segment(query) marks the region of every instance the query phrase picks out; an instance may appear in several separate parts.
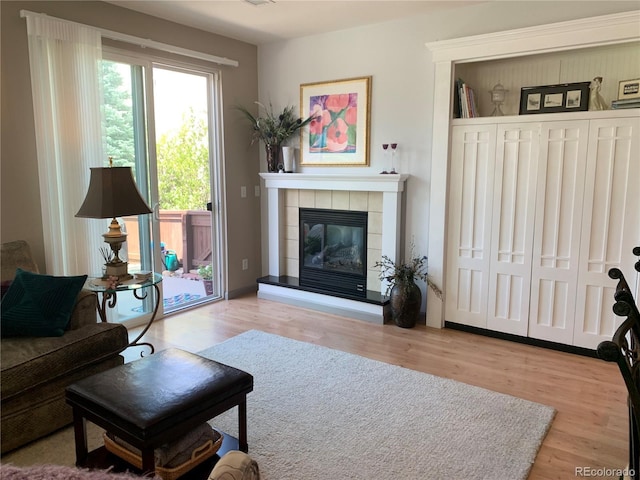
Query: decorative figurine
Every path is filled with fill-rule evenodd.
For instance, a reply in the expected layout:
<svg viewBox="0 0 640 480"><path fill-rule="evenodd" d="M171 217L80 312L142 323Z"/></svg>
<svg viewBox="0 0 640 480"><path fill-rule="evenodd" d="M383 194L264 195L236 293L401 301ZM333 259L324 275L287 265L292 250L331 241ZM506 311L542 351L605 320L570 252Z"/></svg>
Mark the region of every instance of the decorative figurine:
<svg viewBox="0 0 640 480"><path fill-rule="evenodd" d="M590 85L590 94L588 110L591 111L599 111L608 109L607 105L604 99L600 93L603 77L595 77L592 81Z"/></svg>

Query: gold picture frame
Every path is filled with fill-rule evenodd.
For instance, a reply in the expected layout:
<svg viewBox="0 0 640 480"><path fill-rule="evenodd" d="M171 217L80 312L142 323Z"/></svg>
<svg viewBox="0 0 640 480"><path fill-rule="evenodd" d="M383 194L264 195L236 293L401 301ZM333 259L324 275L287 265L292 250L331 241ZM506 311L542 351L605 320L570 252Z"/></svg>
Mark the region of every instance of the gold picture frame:
<svg viewBox="0 0 640 480"><path fill-rule="evenodd" d="M330 166L368 166L370 159L370 126L371 76L366 76L325 82L308 83L300 85L300 100L301 118L307 118L315 112L316 116L306 128L302 129L300 141L301 165Z"/></svg>

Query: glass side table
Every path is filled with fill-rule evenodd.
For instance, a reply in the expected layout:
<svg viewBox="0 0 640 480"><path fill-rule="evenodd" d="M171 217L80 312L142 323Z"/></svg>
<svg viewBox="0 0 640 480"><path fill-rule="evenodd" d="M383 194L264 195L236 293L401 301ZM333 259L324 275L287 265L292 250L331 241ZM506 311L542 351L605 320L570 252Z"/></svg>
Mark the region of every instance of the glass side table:
<svg viewBox="0 0 640 480"><path fill-rule="evenodd" d="M152 355L155 350L154 346L148 342L140 342L140 340L146 333L154 321L157 314L161 297L160 290L158 285L162 282L162 275L158 273L151 273L148 278L137 278L133 272L134 278L124 281L113 288L108 281L100 277L90 277L85 284L84 288L97 293L102 297L98 302L98 313L102 322L107 322L106 308L114 309L117 304L117 293L122 292L131 291L136 299L143 300L148 296L147 288L152 287L155 291L155 302L151 316L148 322L140 334L124 348L136 346L149 346Z"/></svg>

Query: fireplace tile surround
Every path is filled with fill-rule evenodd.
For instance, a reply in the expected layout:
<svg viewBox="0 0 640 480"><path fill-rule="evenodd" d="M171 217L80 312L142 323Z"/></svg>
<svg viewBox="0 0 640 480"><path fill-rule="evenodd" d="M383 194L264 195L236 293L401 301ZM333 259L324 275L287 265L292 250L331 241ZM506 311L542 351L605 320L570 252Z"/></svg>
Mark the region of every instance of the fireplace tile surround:
<svg viewBox="0 0 640 480"><path fill-rule="evenodd" d="M378 271L374 269L375 262L381 260L382 228L382 192L360 192L338 191L309 190L287 189L285 192L284 206L286 213L284 218L285 236L285 258L284 275L298 278L299 272L299 208L319 208L335 210L360 211L368 211L367 240L367 285L369 290L381 291L381 283L378 277Z"/></svg>
<svg viewBox="0 0 640 480"><path fill-rule="evenodd" d="M268 226L268 249L269 255L268 276L258 281L258 293L259 297L383 324L386 303L381 293L387 286L380 283L377 270L373 266L384 254L395 260L399 254L402 220L402 196L408 175L361 175L261 173L267 192ZM367 256L367 276L368 298L362 301L341 297L311 289L307 291L297 286L299 271L299 211L300 207L345 210L368 211Z"/></svg>

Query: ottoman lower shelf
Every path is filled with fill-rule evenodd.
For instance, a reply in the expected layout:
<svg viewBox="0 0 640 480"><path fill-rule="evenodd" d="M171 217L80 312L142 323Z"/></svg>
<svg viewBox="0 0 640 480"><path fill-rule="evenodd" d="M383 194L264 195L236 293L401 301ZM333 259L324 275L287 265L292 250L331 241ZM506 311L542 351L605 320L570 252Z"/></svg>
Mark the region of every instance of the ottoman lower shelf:
<svg viewBox="0 0 640 480"><path fill-rule="evenodd" d="M114 472L130 472L141 475L145 473L143 471L120 457L108 451L104 445L98 448L89 452L86 462L81 467L93 469L110 469ZM239 443L238 439L221 431L223 438L222 444L216 453L181 476L179 480L207 480L211 471L220 458L230 451L239 450Z"/></svg>
<svg viewBox="0 0 640 480"><path fill-rule="evenodd" d="M164 480L175 480L194 468L215 454L219 449L223 441L223 435L216 431L218 435L214 441L209 440L200 446L194 449L190 459L179 465L174 467L156 466L155 473ZM103 436L106 450L119 457L138 468L142 469L142 457L113 441L106 432Z"/></svg>

